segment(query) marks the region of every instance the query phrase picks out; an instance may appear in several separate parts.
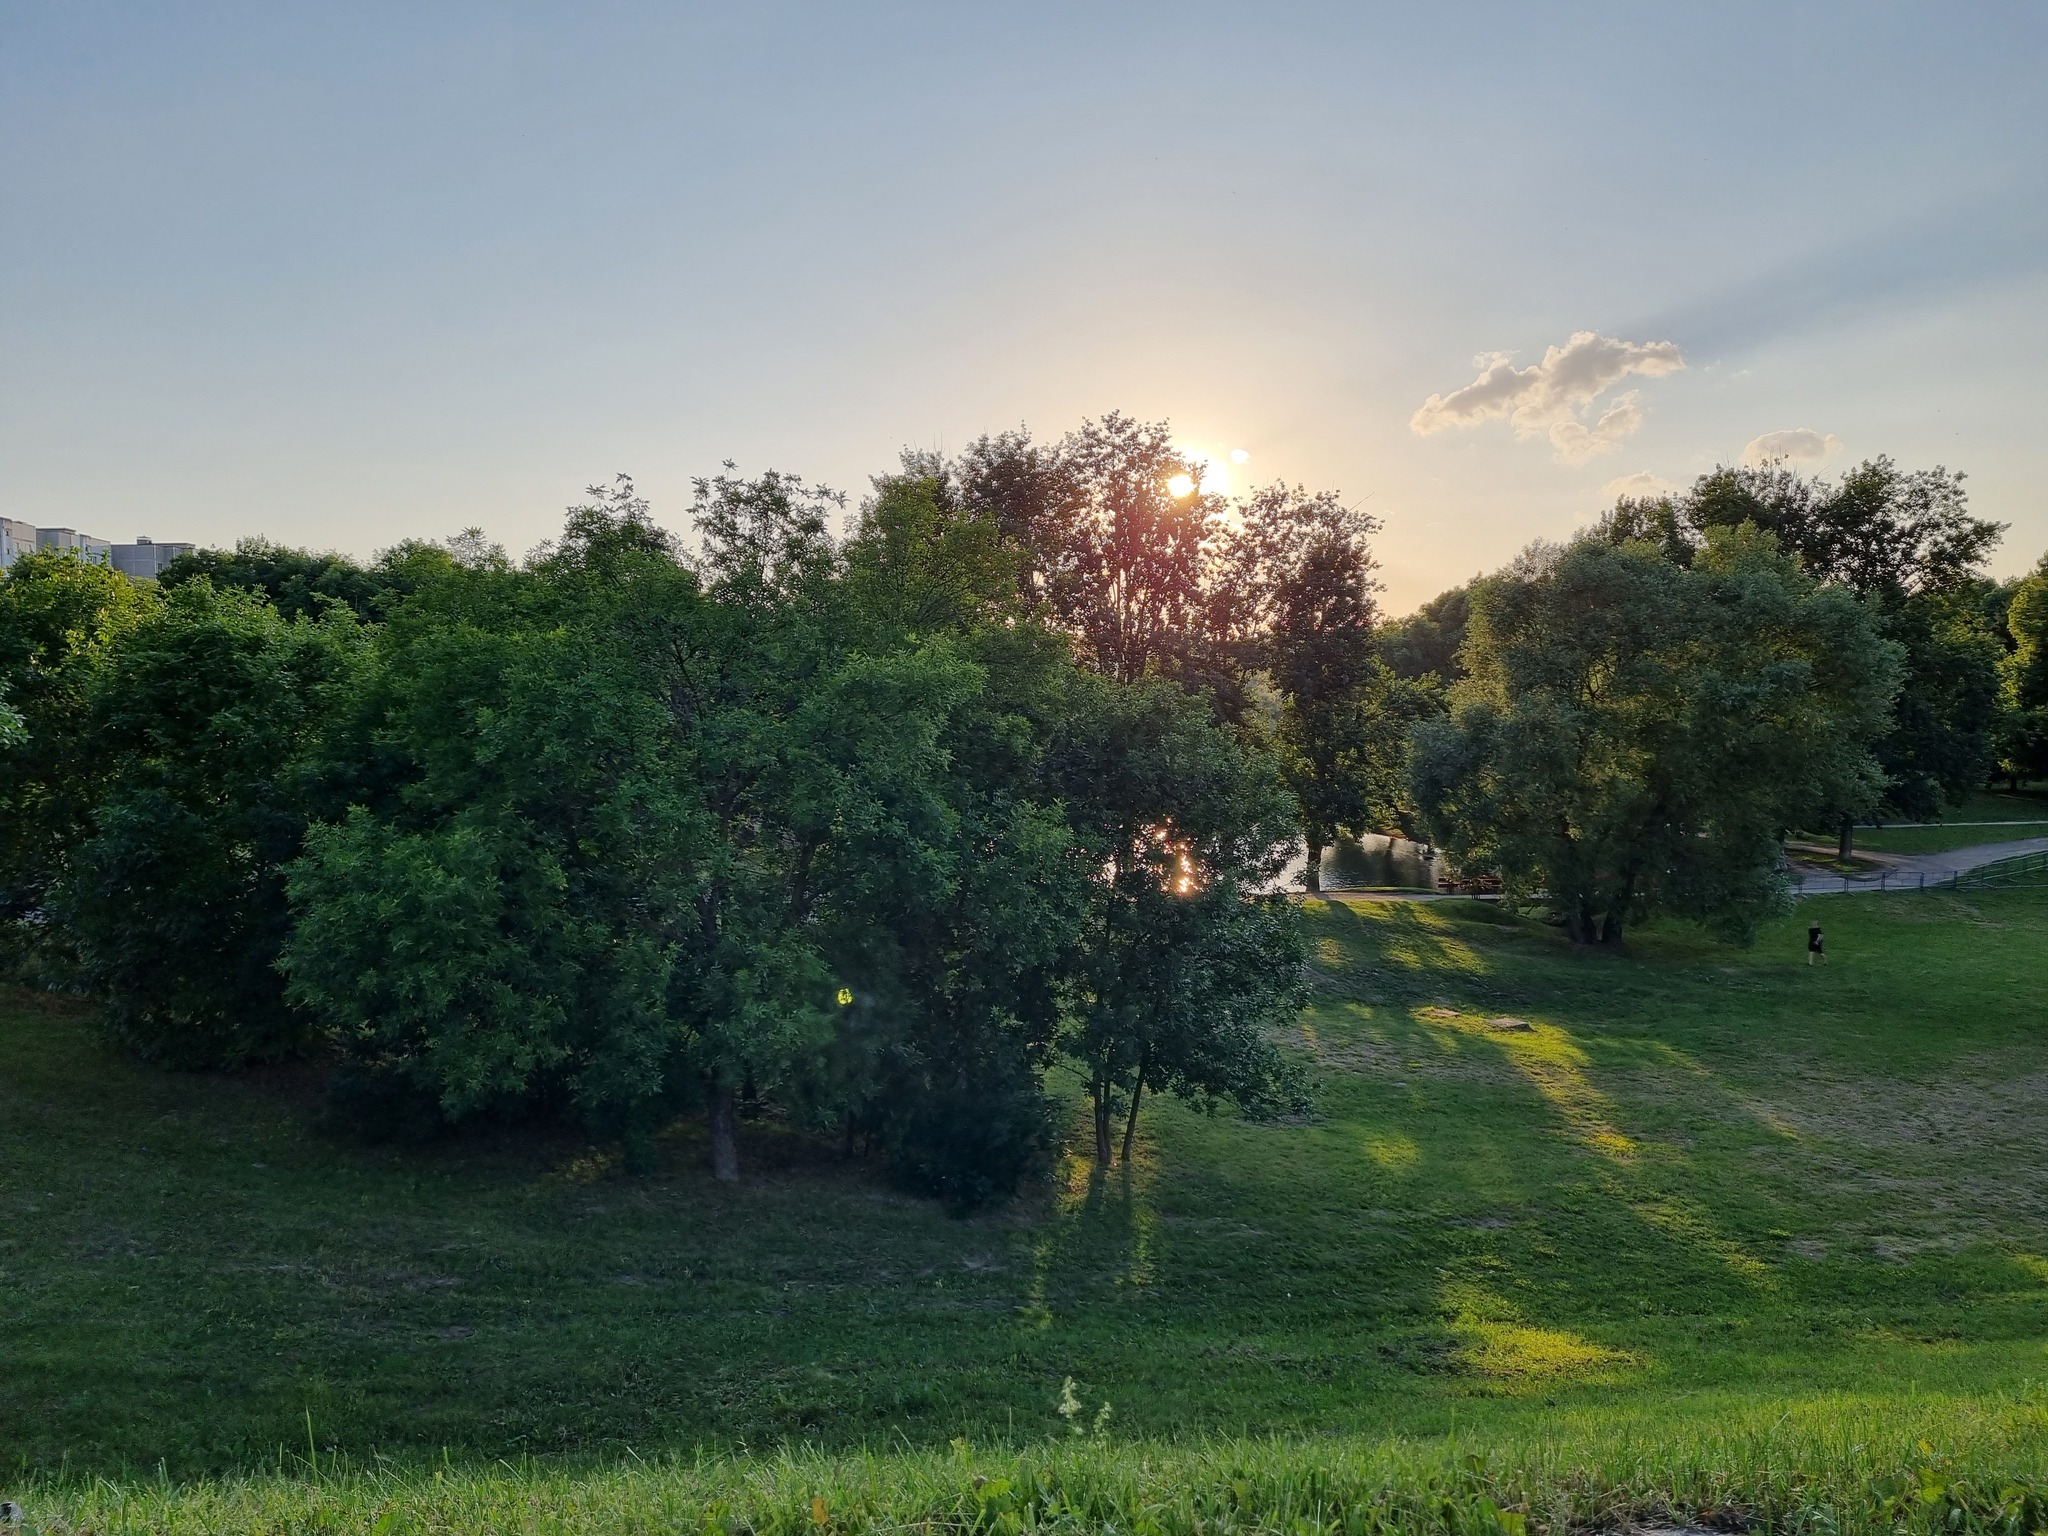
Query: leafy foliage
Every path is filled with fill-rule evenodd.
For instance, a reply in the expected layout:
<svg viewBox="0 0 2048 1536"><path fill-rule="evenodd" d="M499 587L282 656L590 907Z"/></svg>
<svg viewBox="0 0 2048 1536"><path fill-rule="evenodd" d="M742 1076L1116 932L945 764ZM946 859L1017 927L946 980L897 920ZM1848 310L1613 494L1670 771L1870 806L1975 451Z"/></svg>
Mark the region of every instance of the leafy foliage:
<svg viewBox="0 0 2048 1536"><path fill-rule="evenodd" d="M93 814L109 766L89 746L87 727L92 682L111 644L157 607L156 595L103 566L85 563L68 554L37 552L19 557L0 580L0 686L18 730L0 760L0 931L5 933L6 965L25 977L69 983L75 979L75 957L69 935L48 921L51 890L62 877L73 849L92 832Z"/></svg>
<svg viewBox="0 0 2048 1536"><path fill-rule="evenodd" d="M896 1180L965 1210L1013 1190L1052 1150L1047 1074L1064 1058L1089 1086L1098 1165L1131 1148L1147 1092L1264 1115L1300 1101L1300 1083L1269 1038L1300 998L1295 913L1269 891L1299 833L1317 863L1337 832L1417 825L1402 771L1420 729L1414 785L1459 855L1550 891L1581 938L1663 909L1742 928L1771 905L1770 838L1791 819L1921 805L1981 771L1990 734L2023 753L2033 608L1972 574L1996 530L1966 516L1959 477L1867 464L1835 486L1774 472L1720 471L1679 500L1619 507L1598 540L1444 595L1397 628L1380 623L1370 519L1329 495L1276 485L1229 508L1164 426L1112 414L1044 445L1020 431L980 440L955 459L908 454L836 532L845 498L780 472L697 481L686 546L621 477L570 511L562 536L516 564L473 530L441 544L408 542L366 564L257 541L184 558L154 587L55 557L26 558L0 587L0 917L109 1002L106 1017L137 1052L186 1064L237 1064L321 1043L340 1058L334 1102L367 1125L416 1132L501 1116L571 1117L648 1167L665 1126L701 1104L715 1172L735 1178L743 1114L885 1152ZM1901 654L1911 684L1873 758L1865 745Z"/></svg>
<svg viewBox="0 0 2048 1536"><path fill-rule="evenodd" d="M2016 783L2027 778L2048 778L2048 556L2044 556L2035 572L2014 586L2005 609L2005 625L2012 639L2012 650L2001 660L2002 710L1999 731L1999 768Z"/></svg>
<svg viewBox="0 0 2048 1536"><path fill-rule="evenodd" d="M1080 678L1052 754L1051 773L1093 872L1085 931L1073 978L1074 1004L1060 1047L1083 1071L1091 1100L1098 1167L1111 1161L1111 1119L1122 1109L1127 1157L1145 1089L1175 1094L1205 1105L1227 1099L1252 1114L1269 1113L1299 1101L1299 1087L1285 1060L1269 1043L1269 1031L1300 1007L1302 958L1296 914L1285 898L1249 895L1275 876L1291 844L1295 809L1275 770L1215 725L1197 701L1162 681L1127 688Z"/></svg>
<svg viewBox="0 0 2048 1536"><path fill-rule="evenodd" d="M124 634L93 675L83 742L103 775L90 833L76 848L51 903L78 945L85 976L107 999L106 1017L115 1034L142 1055L178 1065L229 1065L286 1054L299 1043L302 1027L287 1015L276 963L288 925L282 869L298 852L307 817L292 778L292 765L350 684L360 647L358 627L345 609L317 623L283 620L272 606L243 591L217 592L204 580L183 584Z"/></svg>
<svg viewBox="0 0 2048 1536"><path fill-rule="evenodd" d="M1222 540L1219 600L1228 603L1240 654L1268 676L1281 704L1272 742L1285 781L1297 800L1307 851L1305 887L1319 891L1321 854L1342 830L1393 825L1409 726L1427 707L1422 691L1395 678L1375 653L1376 582L1368 540L1379 525L1333 496L1274 486L1247 499L1239 525Z"/></svg>
<svg viewBox="0 0 2048 1536"><path fill-rule="evenodd" d="M1875 746L1885 777L1875 800L1843 802L1816 812L1816 821L1849 822L1875 809L1908 819L1930 820L1982 783L1994 762L1998 696L1998 648L1970 599L1984 559L2003 534L2002 526L1969 516L1963 475L1942 469L1904 472L1883 456L1850 469L1839 481L1803 477L1783 465L1715 469L1679 497L1619 503L1601 527L1609 542L1651 541L1674 563L1691 564L1713 530L1749 525L1768 533L1817 580L1853 591L1873 605L1885 635L1902 648L1902 683L1891 724Z"/></svg>
<svg viewBox="0 0 2048 1536"><path fill-rule="evenodd" d="M1755 530L1716 531L1689 570L1645 542L1616 546L1594 538L1545 554L1477 589L1466 663L1473 675L1454 690L1452 717L1418 732L1413 779L1426 819L1459 863L1496 869L1521 893L1541 891L1576 941L1619 943L1626 924L1660 911L1700 918L1742 935L1785 900L1777 859L1779 837L1817 809L1874 793L1878 770L1866 744L1880 731L1897 677L1897 646L1878 637L1863 606L1844 590L1817 586Z"/></svg>
<svg viewBox="0 0 2048 1536"><path fill-rule="evenodd" d="M1051 968L1074 927L1059 908L1068 847L1058 814L1028 800L1033 723L990 691L991 679L1042 690L1057 652L970 629L978 566L947 560L918 487L884 495L849 548L845 581L825 524L830 497L775 475L703 482L696 509L703 550L690 570L627 484L601 491L530 570L452 571L395 612L381 639L380 719L363 760L335 775L388 783L345 822L316 833L292 883L301 923L287 957L295 997L326 1021L363 1069L429 1094L446 1119L558 1101L635 1149L688 1097L707 1096L717 1171L737 1176L734 1125L741 1090L821 1126L838 1120L889 1147L908 1180L968 1205L1007 1189L1043 1155L1045 1114L1035 1071L1051 1028ZM971 1137L962 1101L977 1096L993 1111Z"/></svg>
<svg viewBox="0 0 2048 1536"><path fill-rule="evenodd" d="M1381 627L1375 638L1382 660L1398 678L1418 682L1431 678L1447 684L1465 676L1460 654L1468 633L1473 582L1449 589L1423 604L1414 614Z"/></svg>
<svg viewBox="0 0 2048 1536"><path fill-rule="evenodd" d="M343 555L290 548L258 536L239 541L234 550L194 550L175 559L158 579L166 591L202 579L217 589L240 588L261 594L287 619L316 619L333 606L346 607L365 623L377 620L391 601L414 589L424 572L444 563L450 556L437 546L418 543L403 544L366 567ZM473 532L455 541L455 548L479 558L486 553L480 535Z"/></svg>

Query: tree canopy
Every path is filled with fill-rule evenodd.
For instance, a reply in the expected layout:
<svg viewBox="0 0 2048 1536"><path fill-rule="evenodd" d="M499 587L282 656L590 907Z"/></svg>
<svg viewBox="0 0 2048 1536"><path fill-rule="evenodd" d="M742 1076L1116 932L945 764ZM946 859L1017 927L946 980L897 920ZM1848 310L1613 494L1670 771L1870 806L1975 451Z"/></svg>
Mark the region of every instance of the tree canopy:
<svg viewBox="0 0 2048 1536"><path fill-rule="evenodd" d="M1513 893L1541 892L1577 942L1620 943L1626 925L1660 911L1702 919L1740 935L1783 900L1777 848L1783 832L1824 807L1870 794L1880 770L1868 749L1898 684L1898 647L1879 636L1867 610L1848 592L1815 584L1764 533L1715 529L1690 567L1673 562L1651 542L1615 545L1594 537L1537 554L1475 589L1466 679L1453 689L1451 716L1420 728L1412 774L1425 821L1458 861L1500 871Z"/></svg>
<svg viewBox="0 0 2048 1536"><path fill-rule="evenodd" d="M1895 711L1874 748L1884 773L1873 797L1820 809L1818 819L1841 824L1846 853L1853 820L1877 811L1913 819L1931 819L1985 780L1996 754L1999 651L1971 598L1985 559L2002 536L2003 526L1970 516L1963 475L1943 468L1907 472L1881 456L1854 467L1837 480L1803 476L1781 464L1712 470L1676 497L1621 501L1603 522L1603 534L1613 542L1648 540L1679 565L1691 563L1713 530L1752 526L1770 534L1815 580L1852 591L1872 605L1884 633L1901 648L1904 673Z"/></svg>
<svg viewBox="0 0 2048 1536"><path fill-rule="evenodd" d="M0 580L0 967L93 994L121 1046L164 1064L226 1067L310 1052L327 1063L336 1118L372 1135L441 1135L483 1120L569 1119L643 1166L677 1115L702 1114L712 1171L738 1179L743 1121L760 1116L883 1158L892 1179L964 1210L1003 1197L1047 1161L1058 1137L1051 1073L1071 1069L1088 1099L1095 1168L1131 1160L1149 1096L1267 1116L1305 1103L1302 1074L1273 1038L1301 1002L1301 932L1280 876L1304 846L1309 892L1340 833L1424 828L1465 871L1498 871L1511 897L1544 900L1581 942L1618 942L1629 924L1666 912L1742 934L1782 898L1778 839L1788 827L1937 804L1987 771L2040 772L2048 730L2048 572L2001 587L1978 570L1999 530L1968 515L1960 476L1871 461L1834 483L1768 470L1716 470L1679 497L1620 504L1594 531L1445 593L1396 625L1380 613L1375 520L1333 493L1279 484L1226 500L1164 425L1111 414L1043 444L1021 430L980 439L956 456L910 453L857 503L790 474L724 471L695 482L686 533L667 529L623 475L569 509L560 536L517 561L473 531L356 560L255 541L185 557L152 584L62 554L25 555Z"/></svg>

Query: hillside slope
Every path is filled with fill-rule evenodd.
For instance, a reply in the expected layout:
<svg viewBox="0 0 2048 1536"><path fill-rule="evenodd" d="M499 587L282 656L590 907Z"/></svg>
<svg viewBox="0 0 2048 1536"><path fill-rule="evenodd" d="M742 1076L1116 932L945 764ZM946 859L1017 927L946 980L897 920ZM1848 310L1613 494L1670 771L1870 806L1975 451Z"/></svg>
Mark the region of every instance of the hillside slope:
<svg viewBox="0 0 2048 1536"><path fill-rule="evenodd" d="M1005 1213L963 1223L896 1195L829 1147L766 1124L749 1128L753 1180L728 1190L703 1175L696 1127L675 1127L656 1176L633 1179L573 1134L525 1127L422 1149L363 1148L314 1131L315 1076L173 1077L105 1055L81 1010L16 993L0 1004L0 1445L17 1468L191 1473L251 1466L287 1448L458 1457L751 1445L1030 1440L1067 1428L1055 1410L1065 1378L1118 1435L1311 1431L1434 1434L1451 1424L1509 1432L1558 1410L1656 1420L1826 1394L2009 1394L2048 1367L2048 1019L2048 892L1817 900L1744 952L1674 931L1645 934L1626 956L1573 953L1551 929L1470 903L1314 905L1318 991L1296 1040L1316 1065L1319 1109L1303 1122L1260 1125L1164 1105L1149 1112L1137 1167L1103 1173L1069 1159L1050 1187ZM1800 936L1810 915L1826 921L1832 965L1807 969Z"/></svg>

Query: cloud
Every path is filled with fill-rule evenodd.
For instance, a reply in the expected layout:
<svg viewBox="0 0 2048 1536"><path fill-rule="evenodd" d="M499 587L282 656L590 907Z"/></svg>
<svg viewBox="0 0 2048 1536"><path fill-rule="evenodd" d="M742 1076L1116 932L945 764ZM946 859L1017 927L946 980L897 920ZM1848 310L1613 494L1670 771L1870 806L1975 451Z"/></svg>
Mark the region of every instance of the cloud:
<svg viewBox="0 0 2048 1536"><path fill-rule="evenodd" d="M1818 462L1831 457L1843 448L1842 440L1833 434L1824 435L1809 428L1777 430L1760 435L1745 446L1742 457L1744 463L1754 467L1775 461Z"/></svg>
<svg viewBox="0 0 2048 1536"><path fill-rule="evenodd" d="M1674 493L1678 488L1674 483L1647 471L1641 471L1609 481L1602 489L1601 494L1604 499L1611 501L1623 498L1636 499L1653 499Z"/></svg>
<svg viewBox="0 0 2048 1536"><path fill-rule="evenodd" d="M1506 416L1520 438L1549 437L1560 462L1577 465L1612 449L1641 426L1643 414L1635 391L1618 396L1590 427L1580 414L1616 383L1630 376L1661 377L1681 370L1686 365L1677 345L1668 341L1637 343L1580 330L1563 345L1548 348L1541 362L1518 370L1507 353L1489 353L1474 360L1479 372L1474 382L1445 394L1432 394L1411 418L1411 429L1421 436Z"/></svg>
<svg viewBox="0 0 2048 1536"><path fill-rule="evenodd" d="M1644 419L1636 391L1629 391L1617 397L1590 428L1572 416L1551 424L1548 433L1559 462L1576 465L1619 447L1621 439L1637 430Z"/></svg>

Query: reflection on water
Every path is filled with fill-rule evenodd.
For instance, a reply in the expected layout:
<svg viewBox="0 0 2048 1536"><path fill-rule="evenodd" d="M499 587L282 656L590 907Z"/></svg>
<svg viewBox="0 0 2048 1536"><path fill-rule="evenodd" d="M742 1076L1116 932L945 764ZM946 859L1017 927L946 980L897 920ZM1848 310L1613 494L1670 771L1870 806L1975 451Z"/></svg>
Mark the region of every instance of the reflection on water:
<svg viewBox="0 0 2048 1536"><path fill-rule="evenodd" d="M1359 838L1343 837L1323 854L1321 873L1322 885L1325 890L1394 887L1436 889L1440 855L1426 845L1399 838L1373 834ZM1301 889L1306 860L1305 851L1297 853L1280 877L1282 889Z"/></svg>

